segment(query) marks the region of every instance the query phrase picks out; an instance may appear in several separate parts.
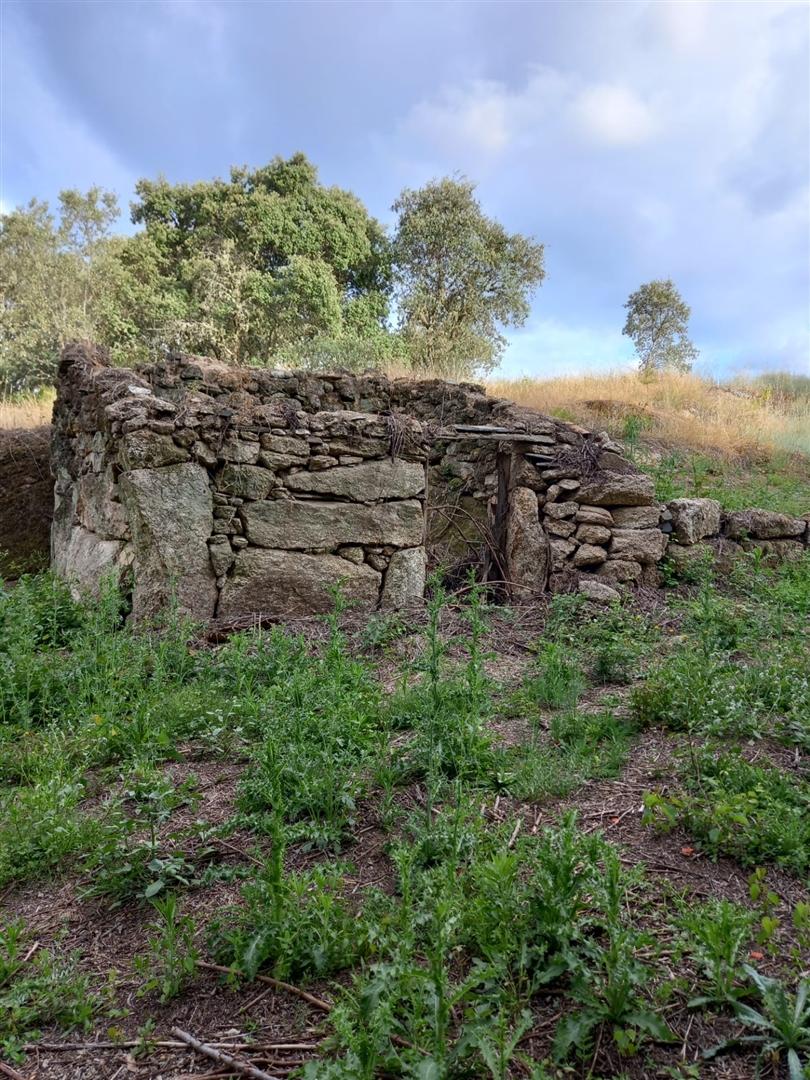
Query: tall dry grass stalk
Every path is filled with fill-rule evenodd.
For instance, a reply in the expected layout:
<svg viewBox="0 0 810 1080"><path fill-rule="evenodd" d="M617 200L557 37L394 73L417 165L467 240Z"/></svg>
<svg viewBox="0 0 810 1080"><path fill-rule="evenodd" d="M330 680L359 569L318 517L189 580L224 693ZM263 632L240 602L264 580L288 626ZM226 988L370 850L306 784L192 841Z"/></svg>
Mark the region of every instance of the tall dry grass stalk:
<svg viewBox="0 0 810 1080"><path fill-rule="evenodd" d="M722 386L692 374L664 373L651 380L642 380L635 374L600 374L543 379L491 380L487 385L489 392L545 412L559 414L590 427L600 426L620 433L627 415L639 415L649 436L699 451L712 450L736 454L781 450L810 454L810 398L798 396L790 399L772 393L756 383Z"/></svg>
<svg viewBox="0 0 810 1080"><path fill-rule="evenodd" d="M55 391L46 391L41 394L18 397L11 399L0 399L0 429L6 429L31 428L50 423L55 395Z"/></svg>

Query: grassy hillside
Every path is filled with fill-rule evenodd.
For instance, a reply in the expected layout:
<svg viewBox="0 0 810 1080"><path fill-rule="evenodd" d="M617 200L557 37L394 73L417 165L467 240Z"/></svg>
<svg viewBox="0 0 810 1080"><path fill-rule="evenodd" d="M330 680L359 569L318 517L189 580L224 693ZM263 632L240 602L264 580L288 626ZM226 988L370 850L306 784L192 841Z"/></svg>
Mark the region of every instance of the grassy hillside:
<svg viewBox="0 0 810 1080"><path fill-rule="evenodd" d="M6 399L0 398L0 429L30 428L50 423L55 393L51 391L36 395L23 395Z"/></svg>
<svg viewBox="0 0 810 1080"><path fill-rule="evenodd" d="M719 385L692 375L667 374L648 382L630 374L535 380L525 379L489 383L490 391L594 430L607 430L622 442L630 456L655 478L658 497L662 500L683 496L715 497L728 509L756 506L800 515L810 511L810 377L777 375L757 381Z"/></svg>
<svg viewBox="0 0 810 1080"><path fill-rule="evenodd" d="M491 391L547 413L579 421L590 427L600 424L618 435L626 434L628 418L635 418L638 432L650 440L692 451L709 451L754 458L781 452L810 454L810 377L778 375L756 381L718 384L691 374L663 374L651 380L643 380L633 373L554 378L549 380L529 379L491 381Z"/></svg>

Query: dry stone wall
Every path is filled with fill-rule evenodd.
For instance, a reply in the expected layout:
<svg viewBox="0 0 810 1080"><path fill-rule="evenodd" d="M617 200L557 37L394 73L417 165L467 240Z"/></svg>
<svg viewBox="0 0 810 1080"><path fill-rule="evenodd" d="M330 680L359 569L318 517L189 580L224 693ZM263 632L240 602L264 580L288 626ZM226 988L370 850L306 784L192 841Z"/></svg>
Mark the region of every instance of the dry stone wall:
<svg viewBox="0 0 810 1080"><path fill-rule="evenodd" d="M85 588L95 588L104 572L128 572L132 583L133 613L137 619L157 612L174 594L180 609L202 619L252 614L295 615L326 611L333 603L331 588L340 583L346 598L365 607L401 607L422 598L425 572L424 519L426 452L421 422L399 418L393 454L390 416L355 409L345 387L283 375L272 378L184 358L138 372L108 367L100 350L76 345L63 353L55 418L53 457L56 497L51 552L56 570Z"/></svg>
<svg viewBox="0 0 810 1080"><path fill-rule="evenodd" d="M704 559L709 554L722 564L728 565L743 552L757 552L767 565L802 558L810 543L810 513L801 518L759 508L728 512L723 511L718 500L681 498L668 502L665 512L669 515L673 536L667 554L672 565L680 572L688 572L695 563Z"/></svg>
<svg viewBox="0 0 810 1080"><path fill-rule="evenodd" d="M626 461L610 439L486 395L480 387L436 381L389 380L384 376L319 375L228 367L199 357L176 356L139 371L110 367L102 351L89 345L68 346L62 357L53 442L55 493L52 558L58 572L91 589L107 571L127 574L132 582L133 612L138 619L159 610L173 594L181 609L201 618L302 614L327 610L338 580L348 599L366 608L406 606L424 594L427 530L432 560L446 564L462 550L467 561L484 561L487 578L502 581L513 597L523 600L550 587L567 587L580 574L633 583L660 557L666 537L654 527L651 482Z"/></svg>
<svg viewBox="0 0 810 1080"><path fill-rule="evenodd" d="M471 564L515 601L527 601L542 591L579 589L596 599L612 598L618 586L654 585L670 537L676 554L713 537L741 547L759 545L768 558L799 552L807 544L807 521L756 511L724 515L712 500L677 500L665 507L655 501L652 480L627 460L605 432L595 433L485 394L479 386L438 381L391 380L378 373L358 376L233 368L199 357L177 356L138 370L110 367L101 349L77 344L63 351L54 420L51 467L56 481L51 561L58 572L84 588L95 588L105 572L118 573L131 583L134 617L149 616L175 597L181 609L199 618L310 614L329 610L338 581L348 599L363 608L401 608L422 599L427 563L462 572Z"/></svg>

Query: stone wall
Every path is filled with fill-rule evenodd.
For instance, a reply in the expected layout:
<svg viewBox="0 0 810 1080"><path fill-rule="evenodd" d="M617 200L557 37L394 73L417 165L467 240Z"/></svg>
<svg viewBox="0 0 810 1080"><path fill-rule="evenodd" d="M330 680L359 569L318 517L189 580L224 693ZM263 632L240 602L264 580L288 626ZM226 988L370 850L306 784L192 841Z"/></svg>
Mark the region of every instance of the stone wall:
<svg viewBox="0 0 810 1080"><path fill-rule="evenodd" d="M392 419L379 414L370 400L366 411L357 411L344 386L287 376L273 378L183 358L138 372L108 366L101 350L73 345L63 352L54 418L53 462L56 484L52 553L55 570L85 588L94 588L105 572L129 573L135 618L158 612L173 593L181 609L201 619L253 613L296 615L329 610L333 602L330 589L340 581L345 597L363 607L400 607L423 597L425 569L424 516L427 454L420 421L398 418L392 441Z"/></svg>
<svg viewBox="0 0 810 1080"><path fill-rule="evenodd" d="M460 575L470 565L512 599L521 602L547 590L576 589L606 597L614 586L654 585L670 534L682 548L695 533L725 530L729 543L801 546L807 542L806 521L764 536L758 511L748 511L747 527L731 515L686 508L707 500L677 500L668 507L656 503L652 480L633 465L606 433L595 433L485 394L481 387L438 381L391 380L377 372L360 376L233 368L199 357L176 356L139 370L111 368L99 348L76 344L63 352L55 412L52 465L56 483L51 557L58 573L92 589L106 570L129 578L136 618L155 612L174 594L181 608L200 618L306 614L328 610L338 580L348 598L363 607L402 607L423 597L426 561Z"/></svg>
<svg viewBox="0 0 810 1080"><path fill-rule="evenodd" d="M40 570L48 566L50 535L53 507L53 484L50 471L50 453L51 431L48 425L30 429L0 430L0 573L1 577L14 578L23 573Z"/></svg>
<svg viewBox="0 0 810 1080"><path fill-rule="evenodd" d="M666 554L678 572L688 572L695 563L706 558L708 553L723 564L728 564L742 552L758 552L767 564L794 560L802 557L810 544L810 512L801 518L758 508L724 512L717 500L681 498L669 502L666 508L672 527L672 541Z"/></svg>

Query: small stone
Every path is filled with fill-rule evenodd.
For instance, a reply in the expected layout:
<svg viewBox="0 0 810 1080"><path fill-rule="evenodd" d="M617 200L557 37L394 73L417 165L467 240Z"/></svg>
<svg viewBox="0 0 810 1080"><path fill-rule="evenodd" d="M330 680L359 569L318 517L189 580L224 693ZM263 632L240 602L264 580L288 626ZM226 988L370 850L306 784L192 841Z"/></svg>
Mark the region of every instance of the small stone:
<svg viewBox="0 0 810 1080"><path fill-rule="evenodd" d="M667 542L667 537L657 529L614 529L610 546L610 558L628 559L645 564L654 563L662 558Z"/></svg>
<svg viewBox="0 0 810 1080"><path fill-rule="evenodd" d="M248 546L248 541L245 537L241 536L233 536L230 541L232 547L236 549L243 548Z"/></svg>
<svg viewBox="0 0 810 1080"><path fill-rule="evenodd" d="M258 464L267 469L275 471L287 469L293 466L303 466L303 461L299 458L267 451L262 451L259 455L258 460Z"/></svg>
<svg viewBox="0 0 810 1080"><path fill-rule="evenodd" d="M607 561L595 572L597 576L613 583L627 583L636 581L641 577L642 567L637 561L616 559Z"/></svg>
<svg viewBox="0 0 810 1080"><path fill-rule="evenodd" d="M319 471L328 469L338 465L338 459L334 457L326 455L315 455L309 459L309 468L313 471Z"/></svg>
<svg viewBox="0 0 810 1080"><path fill-rule="evenodd" d="M660 508L656 505L650 506L639 506L617 507L612 512L615 525L620 527L637 529L658 527L660 518Z"/></svg>
<svg viewBox="0 0 810 1080"><path fill-rule="evenodd" d="M784 539L761 540L752 540L742 539L741 544L743 550L748 551L759 550L762 554L764 563L771 567L783 562L793 562L803 559L805 550L804 544L799 539Z"/></svg>
<svg viewBox="0 0 810 1080"><path fill-rule="evenodd" d="M642 473L622 473L607 471L590 478L579 491L578 498L580 502L598 506L614 507L651 505L654 501L654 484L651 477Z"/></svg>
<svg viewBox="0 0 810 1080"><path fill-rule="evenodd" d="M197 460L202 464L209 468L213 468L217 463L217 455L203 442L199 440L193 443L192 452Z"/></svg>
<svg viewBox="0 0 810 1080"><path fill-rule="evenodd" d="M576 531L576 538L581 544L603 545L607 544L611 538L611 530L603 525L597 525L584 523L579 525Z"/></svg>
<svg viewBox="0 0 810 1080"><path fill-rule="evenodd" d="M576 529L575 523L570 520L557 520L547 518L544 523L545 528L549 535L566 538L571 537L574 533Z"/></svg>
<svg viewBox="0 0 810 1080"><path fill-rule="evenodd" d="M586 576L580 580L578 587L578 592L586 597L591 601L596 603L605 604L613 603L621 600L621 596L618 591L605 583Z"/></svg>
<svg viewBox="0 0 810 1080"><path fill-rule="evenodd" d="M221 469L216 478L217 485L220 490L228 494L256 501L265 499L276 483L273 473L266 469L256 465L236 464L227 464Z"/></svg>
<svg viewBox="0 0 810 1080"><path fill-rule="evenodd" d="M568 539L560 538L554 538L549 541L553 570L561 570L567 563L568 557L576 550L577 545Z"/></svg>
<svg viewBox="0 0 810 1080"><path fill-rule="evenodd" d="M575 518L577 523L581 523L599 525L610 527L614 524L614 519L612 513L608 510L602 507L589 506L581 504Z"/></svg>
<svg viewBox="0 0 810 1080"><path fill-rule="evenodd" d="M157 434L145 429L127 433L123 438L119 456L122 468L126 470L161 467L178 464L188 460L189 454L184 448L177 446L171 436Z"/></svg>
<svg viewBox="0 0 810 1080"><path fill-rule="evenodd" d="M307 440L285 436L278 436L265 433L261 435L260 441L262 449L282 456L304 459L308 458L310 452Z"/></svg>
<svg viewBox="0 0 810 1080"><path fill-rule="evenodd" d="M226 574L235 561L235 555L232 549L231 544L227 537L211 537L208 542L209 552L212 567L215 574L218 578Z"/></svg>
<svg viewBox="0 0 810 1080"><path fill-rule="evenodd" d="M726 516L724 532L732 539L737 540L745 538L767 540L773 539L796 538L802 536L806 527L806 522L802 519L771 511L756 509L732 512Z"/></svg>
<svg viewBox="0 0 810 1080"><path fill-rule="evenodd" d="M719 502L713 499L695 498L682 498L673 500L666 505L670 512L674 535L682 545L691 545L704 538L718 534L720 527L721 507Z"/></svg>
<svg viewBox="0 0 810 1080"><path fill-rule="evenodd" d="M366 553L365 560L375 571L382 573L387 569L388 563L388 559L380 553L368 551Z"/></svg>
<svg viewBox="0 0 810 1080"><path fill-rule="evenodd" d="M186 448L194 447L198 440L197 433L189 427L184 427L174 432L173 438L176 443ZM206 444L200 443L201 447Z"/></svg>
<svg viewBox="0 0 810 1080"><path fill-rule="evenodd" d="M558 520L575 518L578 508L577 504L572 502L566 502L564 503L547 503L544 507L544 514L547 519L554 519Z"/></svg>
<svg viewBox="0 0 810 1080"><path fill-rule="evenodd" d="M339 548L337 552L339 556L355 564L361 564L364 560L364 549L358 545L350 545Z"/></svg>
<svg viewBox="0 0 810 1080"><path fill-rule="evenodd" d="M582 544L573 555L572 561L574 566L578 568L589 566L599 565L605 562L607 558L607 551L602 547L590 544Z"/></svg>
<svg viewBox="0 0 810 1080"><path fill-rule="evenodd" d="M391 556L385 578L381 595L381 607L385 609L399 609L415 603L421 603L424 596L426 560L423 547L395 551Z"/></svg>
<svg viewBox="0 0 810 1080"><path fill-rule="evenodd" d="M218 454L219 460L240 464L255 464L259 456L259 444L255 442L247 442L233 435L229 435L223 441Z"/></svg>
<svg viewBox="0 0 810 1080"><path fill-rule="evenodd" d="M512 481L515 486L522 486L537 491L545 490L546 486L534 465L527 461L523 457L519 457L514 461L512 476Z"/></svg>

